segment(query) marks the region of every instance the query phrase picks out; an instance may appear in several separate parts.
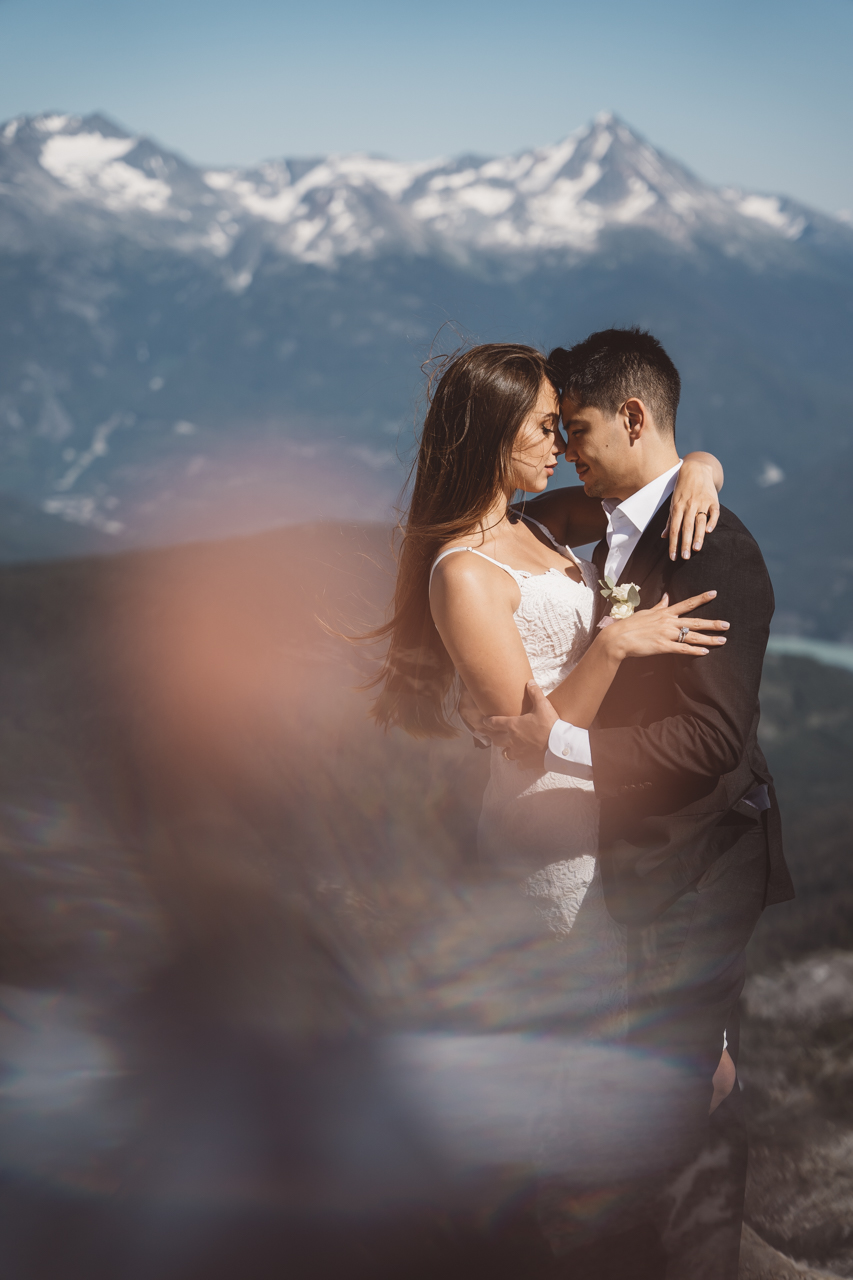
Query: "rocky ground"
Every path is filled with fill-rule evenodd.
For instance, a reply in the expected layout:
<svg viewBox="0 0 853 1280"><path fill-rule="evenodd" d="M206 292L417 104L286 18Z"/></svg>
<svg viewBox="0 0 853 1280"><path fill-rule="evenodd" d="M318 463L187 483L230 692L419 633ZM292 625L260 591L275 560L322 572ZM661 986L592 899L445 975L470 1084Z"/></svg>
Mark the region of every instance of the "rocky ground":
<svg viewBox="0 0 853 1280"><path fill-rule="evenodd" d="M846 1277L853 1276L853 952L831 951L784 963L768 974L752 976L745 992L744 1057L743 1076L751 1130L750 1167L746 1213L748 1222L760 1236L784 1254L803 1261L816 1269Z"/></svg>
<svg viewBox="0 0 853 1280"><path fill-rule="evenodd" d="M739 1280L838 1280L834 1273L810 1268L787 1257L771 1247L749 1227L745 1225L742 1238L739 1274Z"/></svg>

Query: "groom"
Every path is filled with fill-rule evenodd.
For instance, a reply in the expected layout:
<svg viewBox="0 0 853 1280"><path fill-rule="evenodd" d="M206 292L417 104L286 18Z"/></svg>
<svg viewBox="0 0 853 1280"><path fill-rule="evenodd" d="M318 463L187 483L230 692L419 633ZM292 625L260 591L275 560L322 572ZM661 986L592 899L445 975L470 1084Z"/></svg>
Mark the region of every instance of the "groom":
<svg viewBox="0 0 853 1280"><path fill-rule="evenodd" d="M629 1041L639 1053L679 1061L693 1083L688 1112L679 1112L684 1168L718 1158L707 1153L716 1130L740 1126L737 1091L723 1104L708 1131L712 1084L727 1032L730 1054L737 1056L736 1004L743 984L745 948L763 908L794 896L782 851L779 813L770 773L757 741L759 682L774 604L771 584L758 545L735 515L723 507L717 528L697 554L671 559L664 531L679 463L674 425L680 393L680 376L659 342L637 329L595 333L576 346L550 355L560 381L567 452L588 495L600 498L608 518L607 535L593 553L599 578L637 586L641 609L655 605L666 592L671 604L713 588L718 594L703 612L730 621L727 644L700 657L665 655L624 661L589 731L564 723L535 686L533 710L520 717L485 720L486 731L521 765L591 777L601 805L599 858L608 912L628 931ZM743 1170L726 1192L732 1205L727 1230L722 1223L715 1245L684 1238L655 1219L664 1251L673 1255L665 1273L726 1278L736 1275ZM599 618L609 612L610 602L599 597Z"/></svg>

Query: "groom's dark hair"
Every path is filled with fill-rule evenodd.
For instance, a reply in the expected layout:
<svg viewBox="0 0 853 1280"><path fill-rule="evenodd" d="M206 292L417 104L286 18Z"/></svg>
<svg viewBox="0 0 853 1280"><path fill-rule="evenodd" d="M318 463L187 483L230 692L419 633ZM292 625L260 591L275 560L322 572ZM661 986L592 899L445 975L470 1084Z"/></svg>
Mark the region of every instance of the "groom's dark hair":
<svg viewBox="0 0 853 1280"><path fill-rule="evenodd" d="M681 381L677 369L659 341L649 333L637 327L624 329L610 329L594 333L568 350L557 347L547 357L558 378L561 392L582 407L593 407L614 415L631 396L640 399L651 408L658 430L674 437L676 416L681 390Z"/></svg>

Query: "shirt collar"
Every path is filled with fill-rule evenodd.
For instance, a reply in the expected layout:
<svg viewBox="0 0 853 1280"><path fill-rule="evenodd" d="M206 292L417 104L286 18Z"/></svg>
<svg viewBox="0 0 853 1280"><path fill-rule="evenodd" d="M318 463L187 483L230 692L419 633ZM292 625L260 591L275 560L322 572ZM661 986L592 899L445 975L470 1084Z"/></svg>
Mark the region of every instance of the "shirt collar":
<svg viewBox="0 0 853 1280"><path fill-rule="evenodd" d="M612 526L617 514L628 520L642 534L655 514L674 490L678 473L682 465L680 460L677 465L656 478L648 484L620 502L611 499L602 501L602 506Z"/></svg>

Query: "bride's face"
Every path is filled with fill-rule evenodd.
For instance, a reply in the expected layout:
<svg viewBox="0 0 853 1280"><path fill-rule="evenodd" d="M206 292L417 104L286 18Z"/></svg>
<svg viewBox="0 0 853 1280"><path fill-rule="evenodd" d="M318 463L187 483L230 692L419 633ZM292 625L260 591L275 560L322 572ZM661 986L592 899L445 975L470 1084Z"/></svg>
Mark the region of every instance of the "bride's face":
<svg viewBox="0 0 853 1280"><path fill-rule="evenodd" d="M541 385L536 405L520 427L514 443L512 456L515 488L527 492L540 492L545 489L560 456L565 450L565 441L560 431L560 408L556 392L550 382L544 380Z"/></svg>

